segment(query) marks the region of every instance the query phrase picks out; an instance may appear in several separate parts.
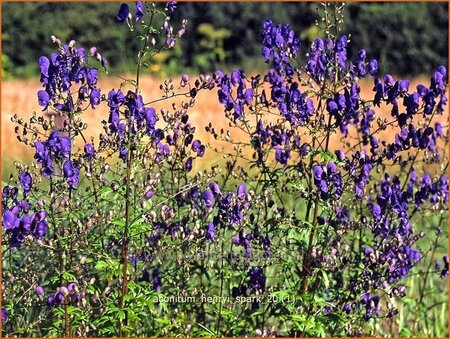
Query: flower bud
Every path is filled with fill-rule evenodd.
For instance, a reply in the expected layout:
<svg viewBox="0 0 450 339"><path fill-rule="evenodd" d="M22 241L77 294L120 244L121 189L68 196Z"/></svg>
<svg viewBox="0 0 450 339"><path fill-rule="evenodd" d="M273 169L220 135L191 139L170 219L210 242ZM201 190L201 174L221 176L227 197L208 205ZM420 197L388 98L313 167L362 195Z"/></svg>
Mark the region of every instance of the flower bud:
<svg viewBox="0 0 450 339"><path fill-rule="evenodd" d="M59 291L60 291L60 293L64 296L68 295L69 291L65 286L62 286Z"/></svg>
<svg viewBox="0 0 450 339"><path fill-rule="evenodd" d="M74 282L73 282L69 284L68 287L68 291L72 293L72 292L76 292L77 290L77 284Z"/></svg>
<svg viewBox="0 0 450 339"><path fill-rule="evenodd" d="M89 49L89 54L92 56L96 55L97 51L97 48L94 46Z"/></svg>
<svg viewBox="0 0 450 339"><path fill-rule="evenodd" d="M87 259L84 255L80 260L80 263L83 265L86 263Z"/></svg>
<svg viewBox="0 0 450 339"><path fill-rule="evenodd" d="M172 37L171 39L170 37L166 39L165 44L170 48L171 48L175 47L176 43L176 42Z"/></svg>
<svg viewBox="0 0 450 339"><path fill-rule="evenodd" d="M38 285L37 287L36 285L35 292L38 297L39 297L43 296L44 292L44 291L43 287Z"/></svg>
<svg viewBox="0 0 450 339"><path fill-rule="evenodd" d="M146 200L147 198L147 200L153 197L154 194L152 189L151 187L147 187L145 195L144 196Z"/></svg>
<svg viewBox="0 0 450 339"><path fill-rule="evenodd" d="M71 40L68 45L70 47L68 48L73 48L75 46L76 42L75 40Z"/></svg>

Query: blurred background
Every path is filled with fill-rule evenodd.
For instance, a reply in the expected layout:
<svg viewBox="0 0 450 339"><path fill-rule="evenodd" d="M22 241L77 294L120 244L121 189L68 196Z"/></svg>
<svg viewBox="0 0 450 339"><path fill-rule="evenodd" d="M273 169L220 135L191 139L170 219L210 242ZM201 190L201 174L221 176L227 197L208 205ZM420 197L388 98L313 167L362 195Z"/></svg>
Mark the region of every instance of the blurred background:
<svg viewBox="0 0 450 339"><path fill-rule="evenodd" d="M321 33L314 24L318 16L319 3L292 3L182 2L172 15L174 28L185 18L189 20L187 33L173 51L160 56L160 66L152 70L166 76L182 72L193 73L212 71L219 65L225 69L238 65L247 69L262 67L263 63L260 53L261 40L260 35L264 19L271 18L274 22L289 23L300 36L304 47ZM53 47L48 37L55 35L63 41L74 39L84 47L97 46L108 60L112 72L123 73L133 67L139 42L126 27L118 28L114 20L120 3L66 3L62 2L52 3L39 2L21 3L2 2L2 78L29 77L38 74L37 60L40 55L52 53ZM389 71L398 75L413 75L428 74L440 64L447 64L448 52L448 6L447 2L435 3L386 3L350 3L346 5L343 33L351 34L350 55L355 55L359 48L365 47L370 57L379 60L381 72ZM134 4L130 3L131 10L134 14Z"/></svg>

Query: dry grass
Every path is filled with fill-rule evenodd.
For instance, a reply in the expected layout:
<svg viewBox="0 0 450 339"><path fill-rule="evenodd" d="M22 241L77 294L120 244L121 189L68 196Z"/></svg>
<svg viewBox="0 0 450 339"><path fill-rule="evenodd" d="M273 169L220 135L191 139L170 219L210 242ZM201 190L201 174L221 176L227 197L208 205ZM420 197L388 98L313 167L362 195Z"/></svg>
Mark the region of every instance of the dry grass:
<svg viewBox="0 0 450 339"><path fill-rule="evenodd" d="M38 80L13 80L11 81L3 81L2 85L1 118L1 145L3 165L3 170L8 172L8 164L13 160L27 162L32 158L33 149L18 142L14 130L15 124L11 122L11 117L15 114L27 120L31 115L33 111L40 113L42 109L38 106L36 93L42 87ZM228 122L224 116L223 107L218 103L216 88L212 91L204 91L197 96L195 105L189 112L191 123L197 127L197 138L213 145L218 146L209 133L206 133L204 127L210 122L219 130L228 128ZM106 105L101 105L96 110L91 109L84 113L83 120L88 124L89 128L86 134L98 138L98 134L102 132L101 121L108 118L108 111ZM161 97L163 93L158 87L163 81L149 76L145 76L140 79L144 98L156 99ZM103 76L99 82L99 87L108 90L113 88L118 89L122 80L117 77L109 77ZM364 99L373 97L372 87L373 83L369 80L361 82L361 95ZM330 147L335 148L340 146L340 133L335 133L330 140ZM412 89L419 83L429 84L426 78L417 78L411 84ZM164 101L153 106L158 109L165 107L171 109L171 102ZM381 108L376 113L389 118L390 114L386 108ZM217 157L216 152L210 151L204 161L210 161ZM238 131L232 131L233 140L238 140L243 135ZM385 138L391 138L394 134L388 130L383 132ZM184 98L175 100L179 105ZM174 84L177 84L179 79L175 79ZM82 147L81 142L75 146Z"/></svg>

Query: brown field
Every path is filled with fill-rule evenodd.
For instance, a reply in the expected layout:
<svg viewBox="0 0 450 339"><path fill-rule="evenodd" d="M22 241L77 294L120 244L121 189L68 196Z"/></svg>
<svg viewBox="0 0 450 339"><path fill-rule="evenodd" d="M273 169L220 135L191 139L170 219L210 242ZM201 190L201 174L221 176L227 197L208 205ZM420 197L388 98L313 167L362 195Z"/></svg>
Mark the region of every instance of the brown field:
<svg viewBox="0 0 450 339"><path fill-rule="evenodd" d="M1 155L4 178L9 170L11 161L16 160L23 162L29 162L33 155L33 149L18 142L14 130L15 124L11 122L11 117L15 114L27 120L35 110L40 115L41 109L37 103L37 91L42 88L38 80L13 80L2 82L1 119ZM218 131L222 127L226 130L228 126L228 122L224 116L223 108L217 101L217 88L210 91L202 91L196 98L196 103L189 111L191 123L197 127L196 137L204 142L208 142L212 145L221 147L204 128L210 121ZM98 135L102 130L100 121L108 119L108 111L106 105L100 105L100 107L86 111L83 118L89 127L86 135L93 136L98 140ZM158 89L163 80L144 75L141 79L142 93L145 101L153 100L159 98L164 94ZM118 89L122 80L118 77L112 76L106 79L104 75L99 82L99 87L104 89L105 93L111 89ZM374 83L370 80L360 82L362 98L373 98L372 88ZM330 144L335 149L340 146L340 132L332 136ZM411 88L415 88L417 84L422 83L428 85L430 81L422 77L412 81ZM209 149L204 161L217 160L218 154ZM158 109L165 107L170 110L172 101L168 100L153 106ZM377 115L386 116L389 120L390 112L385 107L376 111ZM239 131L232 131L232 138L237 141L240 136ZM393 137L393 133L387 130L382 133L388 138ZM178 87L178 79L174 79L175 87ZM176 101L179 105L183 99L182 97ZM81 142L74 147L83 147ZM439 120L445 120L441 116Z"/></svg>

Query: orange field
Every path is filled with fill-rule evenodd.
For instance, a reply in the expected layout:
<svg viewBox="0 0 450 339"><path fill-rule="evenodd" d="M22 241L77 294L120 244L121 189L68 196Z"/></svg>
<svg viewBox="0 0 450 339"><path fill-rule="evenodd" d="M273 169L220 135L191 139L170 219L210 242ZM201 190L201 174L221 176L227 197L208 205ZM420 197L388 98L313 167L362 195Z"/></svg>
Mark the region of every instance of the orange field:
<svg viewBox="0 0 450 339"><path fill-rule="evenodd" d="M34 149L18 142L14 130L15 124L11 122L11 117L15 114L27 120L35 110L38 114L44 113L37 103L37 91L42 88L39 80L21 80L3 81L2 90L1 111L2 115L1 124L1 143L3 170L7 171L12 160L29 161L32 157ZM205 143L209 143L214 146L218 146L210 134L206 132L204 128L210 121L218 131L222 127L226 130L229 124L224 115L222 106L217 101L217 88L211 91L202 91L197 95L194 107L189 110L190 122L197 127L197 137ZM84 120L89 126L87 134L95 137L98 141L98 134L102 132L101 121L108 119L108 111L106 105L101 105L95 109L91 109L84 113ZM141 86L144 102L160 98L163 94L159 87L163 80L157 79L150 76L143 76L141 80ZM104 74L99 83L99 87L104 90L105 95L111 89L118 89L122 81L119 77L109 76L106 80ZM362 98L373 98L372 88L373 84L371 80L360 82ZM171 99L159 103L153 107L160 109L164 107L171 110ZM430 84L426 77L413 80L410 89L414 88L419 83ZM335 147L339 146L340 133L336 133L332 138L330 144ZM384 108L377 110L377 115L385 116L389 118L390 112ZM217 158L217 154L210 149L207 154L206 161ZM239 137L239 131L232 131L232 138L237 141ZM392 137L392 132L384 131L385 137ZM179 79L175 78L174 83L176 89L178 87ZM179 105L184 98L179 97L175 100ZM80 143L74 147L82 147Z"/></svg>

